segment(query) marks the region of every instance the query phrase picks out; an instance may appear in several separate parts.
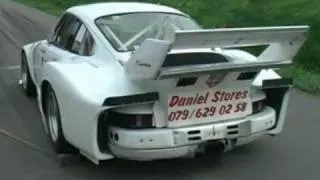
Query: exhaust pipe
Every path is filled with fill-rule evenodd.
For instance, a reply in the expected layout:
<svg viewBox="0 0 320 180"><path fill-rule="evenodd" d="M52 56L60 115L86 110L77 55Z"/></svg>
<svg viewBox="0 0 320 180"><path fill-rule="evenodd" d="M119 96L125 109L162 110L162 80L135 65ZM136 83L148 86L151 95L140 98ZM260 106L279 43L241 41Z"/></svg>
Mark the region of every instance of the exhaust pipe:
<svg viewBox="0 0 320 180"><path fill-rule="evenodd" d="M206 153L207 152L224 153L229 151L233 149L234 148L237 141L237 139L223 139L225 140L213 141L209 141L205 148Z"/></svg>
<svg viewBox="0 0 320 180"><path fill-rule="evenodd" d="M190 159L188 158L193 158L199 155L207 153L222 154L231 150L234 148L237 141L237 139L226 139L222 140L216 140L208 141L207 143L198 145L193 148L189 149L189 153L188 153L182 158Z"/></svg>

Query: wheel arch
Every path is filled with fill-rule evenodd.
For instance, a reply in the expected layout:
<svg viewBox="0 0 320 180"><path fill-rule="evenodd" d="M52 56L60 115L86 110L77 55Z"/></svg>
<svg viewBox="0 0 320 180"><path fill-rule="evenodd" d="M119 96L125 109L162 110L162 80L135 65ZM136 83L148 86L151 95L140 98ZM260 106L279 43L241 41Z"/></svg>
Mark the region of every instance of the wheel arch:
<svg viewBox="0 0 320 180"><path fill-rule="evenodd" d="M33 57L32 59L32 49L35 49L33 48L32 48L32 44L28 44L24 46L23 46L20 51L20 55L21 59L23 55L27 58L26 59L29 69L30 68Z"/></svg>
<svg viewBox="0 0 320 180"><path fill-rule="evenodd" d="M45 97L47 96L45 96L49 87L51 87L53 90L53 88L49 81L47 80L43 80L40 87L41 96L40 97L41 107L44 113L44 116L46 111L45 102Z"/></svg>
<svg viewBox="0 0 320 180"><path fill-rule="evenodd" d="M27 44L21 47L20 52L20 57L22 60L22 56L25 55L28 69L29 69L30 75L33 82L35 82L35 79L34 74L32 70L32 63L34 60L34 52L35 48L39 46L41 41L37 41L37 42Z"/></svg>
<svg viewBox="0 0 320 180"><path fill-rule="evenodd" d="M55 87L53 83L46 79L44 79L43 81L42 79L40 86L39 84L40 95L38 101L40 105L41 111L43 115L44 119L45 118L44 122L46 127L48 125L46 121L47 117L46 116L46 94L48 90L49 86L55 94L57 98L57 102L59 107L60 114L61 112L61 104L60 99L58 95ZM63 129L63 121L64 119L62 115L61 114L62 127L63 133L65 136L65 131Z"/></svg>
<svg viewBox="0 0 320 180"><path fill-rule="evenodd" d="M71 86L67 86L61 87L61 84L68 84L66 80L65 79L61 79L56 76L53 78L47 74L43 76L43 78L39 84L39 88L40 95L38 100L39 106L43 115L45 125L47 126L48 125L46 121L47 120L46 113L46 93L48 92L49 86L55 94L57 103L59 108L61 119L62 132L66 140L71 143L72 143L74 138L70 137L70 133L68 130L69 125L70 121L69 120L70 116L69 112L69 108L65 108L69 106L69 104L65 102L67 101L71 102L70 101L69 99L67 100L64 98L71 98L65 94L70 94ZM45 70L52 73L54 72L54 68L49 68ZM61 82L66 82L64 83Z"/></svg>
<svg viewBox="0 0 320 180"><path fill-rule="evenodd" d="M57 149L58 153L63 153L67 154L72 153L70 154L78 153L78 149L66 139L66 133L64 130L62 120L63 122L63 118L60 113L59 127L60 126L59 128L61 128L61 132L59 144L61 144L57 146L61 146ZM47 105L46 101L48 90L49 89L51 89L54 93L56 95L56 92L53 85L48 80L44 80L41 82L40 89L41 95L39 101L40 99L42 111L45 118L46 128L49 126L47 118ZM61 114L61 106L59 98L56 96L56 102L58 105L58 107ZM48 132L50 131L48 130L47 130Z"/></svg>
<svg viewBox="0 0 320 180"><path fill-rule="evenodd" d="M71 71L62 64L54 62L45 65L42 77L38 87L40 96L37 102L41 103L40 107L43 115L45 111L46 90L51 86L55 93L57 98L57 102L60 109L61 117L62 131L65 138L69 143L78 149L84 154L97 159L108 159L110 155L100 152L97 146L97 123L97 114L101 107L101 103L98 98L90 98L91 96L78 89L77 82L74 82L72 76L64 77ZM44 116L44 122L46 119ZM76 112L78 113L71 113Z"/></svg>
<svg viewBox="0 0 320 180"><path fill-rule="evenodd" d="M46 111L45 106L46 94L48 90L49 86L55 94L57 98L57 101L60 111L61 114L61 101L59 97L58 92L56 90L54 83L51 83L49 80L45 79L41 82L41 83L39 87L41 95L39 101L40 101L42 110L44 114L44 116Z"/></svg>

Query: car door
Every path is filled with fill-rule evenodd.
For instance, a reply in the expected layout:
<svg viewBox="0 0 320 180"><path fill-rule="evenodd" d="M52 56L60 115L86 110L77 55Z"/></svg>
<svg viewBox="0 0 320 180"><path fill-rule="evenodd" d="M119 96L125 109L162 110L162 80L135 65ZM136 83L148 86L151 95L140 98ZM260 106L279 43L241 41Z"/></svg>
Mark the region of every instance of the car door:
<svg viewBox="0 0 320 180"><path fill-rule="evenodd" d="M72 52L72 46L76 35L81 25L81 21L77 18L71 14L65 14L63 18L62 16L61 22L58 27L57 27L53 33L51 40L45 41L41 44L39 48L38 53L39 54L37 62L38 68L36 72L36 79L39 81L42 76L42 69L44 64L49 62L52 61L62 61L67 60L72 58L77 55L76 54Z"/></svg>

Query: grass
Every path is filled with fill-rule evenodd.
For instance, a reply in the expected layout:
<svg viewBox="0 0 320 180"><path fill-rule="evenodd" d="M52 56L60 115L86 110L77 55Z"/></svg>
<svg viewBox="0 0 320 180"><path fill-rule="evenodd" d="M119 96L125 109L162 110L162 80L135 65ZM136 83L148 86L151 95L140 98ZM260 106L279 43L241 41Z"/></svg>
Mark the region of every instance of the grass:
<svg viewBox="0 0 320 180"><path fill-rule="evenodd" d="M317 95L320 95L320 73L309 71L311 70L307 70L300 66L294 66L294 67L286 69L282 69L280 72L281 75L285 77L293 77L293 83L295 87L309 93Z"/></svg>
<svg viewBox="0 0 320 180"><path fill-rule="evenodd" d="M224 27L266 26L287 25L308 25L311 27L308 39L301 50L294 59L295 64L293 68L287 69L280 71L282 75L293 77L295 87L310 93L320 93L320 18L319 16L320 12L320 1L318 0L259 0L139 0L147 2L159 3L177 8L189 14L205 28ZM54 15L59 15L65 9L71 6L79 4L98 2L101 0L15 0L45 11Z"/></svg>

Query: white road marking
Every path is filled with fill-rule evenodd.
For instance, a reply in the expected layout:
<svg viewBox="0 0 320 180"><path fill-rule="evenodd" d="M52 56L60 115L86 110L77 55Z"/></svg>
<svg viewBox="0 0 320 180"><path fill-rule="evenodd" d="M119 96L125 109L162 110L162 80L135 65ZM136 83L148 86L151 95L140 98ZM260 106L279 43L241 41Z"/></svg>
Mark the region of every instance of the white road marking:
<svg viewBox="0 0 320 180"><path fill-rule="evenodd" d="M0 67L0 71L13 70L20 69L20 65L15 65L17 66L10 66L4 67Z"/></svg>
<svg viewBox="0 0 320 180"><path fill-rule="evenodd" d="M68 162L72 163L73 162L78 162L76 161L81 159L76 157L81 157L76 155L78 154L62 154L56 155L52 153L41 147L31 143L28 141L12 134L10 132L3 130L5 129L0 129L0 135L4 136L14 141L23 145L28 148L37 152L45 156L54 160L58 160L59 161L59 165L62 166L69 164Z"/></svg>
<svg viewBox="0 0 320 180"><path fill-rule="evenodd" d="M17 66L12 66L0 67L0 72L5 71L16 70L20 69L20 65L15 65ZM19 86L20 85L22 85L22 81L20 78L18 81Z"/></svg>
<svg viewBox="0 0 320 180"><path fill-rule="evenodd" d="M44 149L29 142L14 135L8 132L3 129L0 129L0 134L5 136L13 140L15 140L15 141L25 145L30 148L43 154L50 157L55 157L52 155L53 154L49 152Z"/></svg>

